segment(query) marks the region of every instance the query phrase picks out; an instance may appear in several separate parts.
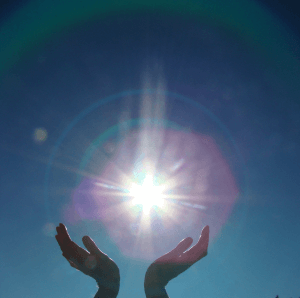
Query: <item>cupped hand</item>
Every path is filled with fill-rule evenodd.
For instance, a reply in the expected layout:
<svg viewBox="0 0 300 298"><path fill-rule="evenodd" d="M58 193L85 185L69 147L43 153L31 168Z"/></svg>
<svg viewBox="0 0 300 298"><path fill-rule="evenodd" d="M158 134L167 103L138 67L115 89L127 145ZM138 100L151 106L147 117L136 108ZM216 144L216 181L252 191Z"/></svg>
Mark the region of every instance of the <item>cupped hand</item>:
<svg viewBox="0 0 300 298"><path fill-rule="evenodd" d="M205 226L202 231L198 242L192 247L188 250L187 249L192 245L193 239L189 237L184 239L171 251L159 258L153 263L149 267L146 273L144 285L145 289L156 288L164 288L168 283L168 282L182 273L195 263L207 255L207 252L209 240L209 226Z"/></svg>
<svg viewBox="0 0 300 298"><path fill-rule="evenodd" d="M72 241L67 231L66 227L62 223L56 228L57 234L55 237L61 249L63 256L67 259L71 266L82 272L87 275L95 279L98 284L100 290L107 291L105 290L111 291L117 294L119 290L120 282L120 278L119 269L115 262L111 259L99 249L91 238L85 235L82 239L83 243L87 250L82 248Z"/></svg>

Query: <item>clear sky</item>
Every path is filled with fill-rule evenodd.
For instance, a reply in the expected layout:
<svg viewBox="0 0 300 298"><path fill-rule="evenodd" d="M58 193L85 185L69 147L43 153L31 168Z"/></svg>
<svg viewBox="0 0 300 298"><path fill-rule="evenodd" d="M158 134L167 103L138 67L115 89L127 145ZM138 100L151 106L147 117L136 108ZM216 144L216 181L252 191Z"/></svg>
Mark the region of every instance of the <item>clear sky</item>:
<svg viewBox="0 0 300 298"><path fill-rule="evenodd" d="M191 297L293 297L300 297L299 216L300 87L299 40L295 11L287 15L288 8L277 2L274 7L256 1L119 1L115 3L100 1L35 1L16 2L1 12L0 41L0 122L1 126L0 157L0 228L0 297L73 297L92 297L96 292L95 281L70 267L62 255L55 238L55 226L62 222L66 225L73 240L80 245L82 236L88 235L94 239L99 248L115 260L121 271L120 298L144 297L143 282L146 270L152 261L174 247L182 239L190 235L196 242L204 225L210 224L211 234L208 256L166 286L170 298ZM163 188L163 199L154 206L141 206L141 197L149 197L149 190L132 190L133 183L142 184L151 174L157 186ZM139 198L132 202L132 193L139 193Z"/></svg>

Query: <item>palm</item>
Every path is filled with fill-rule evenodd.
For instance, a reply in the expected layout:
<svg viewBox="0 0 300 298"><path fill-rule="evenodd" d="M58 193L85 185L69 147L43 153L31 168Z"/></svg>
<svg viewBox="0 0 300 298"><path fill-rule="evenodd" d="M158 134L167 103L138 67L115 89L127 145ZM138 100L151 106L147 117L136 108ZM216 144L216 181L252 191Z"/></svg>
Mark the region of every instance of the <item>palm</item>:
<svg viewBox="0 0 300 298"><path fill-rule="evenodd" d="M82 238L83 243L87 250L82 248L72 241L67 231L66 227L62 223L56 228L57 232L56 239L62 251L62 255L69 261L70 265L80 271L96 280L100 288L107 289L111 290L117 293L119 289L120 279L119 271L118 267L112 259L111 259L99 249L90 237L86 236Z"/></svg>
<svg viewBox="0 0 300 298"><path fill-rule="evenodd" d="M186 270L192 265L207 255L207 252L209 240L209 226L205 226L202 231L200 238L196 245L187 250L191 245L194 240L190 237L186 238L179 243L176 248L159 258L153 263L151 264L146 273L145 280L145 288L154 287L165 287L169 281L176 277L180 274Z"/></svg>

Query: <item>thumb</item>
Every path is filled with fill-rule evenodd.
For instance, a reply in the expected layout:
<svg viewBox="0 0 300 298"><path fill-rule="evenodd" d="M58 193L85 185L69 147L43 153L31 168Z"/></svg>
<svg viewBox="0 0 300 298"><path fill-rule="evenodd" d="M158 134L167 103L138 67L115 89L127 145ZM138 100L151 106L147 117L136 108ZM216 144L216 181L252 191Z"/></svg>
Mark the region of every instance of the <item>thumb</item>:
<svg viewBox="0 0 300 298"><path fill-rule="evenodd" d="M88 236L84 236L82 239L82 241L87 250L93 255L97 255L102 257L106 255L100 250L92 239Z"/></svg>

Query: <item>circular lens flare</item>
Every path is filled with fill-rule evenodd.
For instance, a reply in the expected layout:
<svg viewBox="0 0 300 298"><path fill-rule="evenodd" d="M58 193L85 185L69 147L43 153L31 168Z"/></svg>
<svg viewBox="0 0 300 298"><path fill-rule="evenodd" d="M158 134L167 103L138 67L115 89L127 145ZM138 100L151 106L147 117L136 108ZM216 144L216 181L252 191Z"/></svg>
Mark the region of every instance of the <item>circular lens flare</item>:
<svg viewBox="0 0 300 298"><path fill-rule="evenodd" d="M212 239L217 235L229 216L238 194L238 189L230 168L215 140L210 136L197 131L191 131L171 121L163 119L163 115L151 115L154 109L162 110L157 101L165 101L165 97L143 93L141 103L142 109L141 118L127 120L121 123L121 127L114 126L97 138L89 147L82 161L78 175L78 184L72 196L72 200L64 212L67 221L75 223L82 220L97 221L104 225L109 235L125 255L136 258L147 259L155 259L166 251L173 249L172 239L176 236L181 239L186 236L199 237L199 227L206 225L211 227L210 234ZM113 150L106 150L108 141L113 146Z"/></svg>
<svg viewBox="0 0 300 298"><path fill-rule="evenodd" d="M150 175L147 175L143 181L142 185L134 184L132 185L129 190L130 195L133 197L132 204L135 205L141 205L144 213L149 213L152 207L163 207L164 203L163 194L163 188L162 186L158 186L154 184L153 179Z"/></svg>

